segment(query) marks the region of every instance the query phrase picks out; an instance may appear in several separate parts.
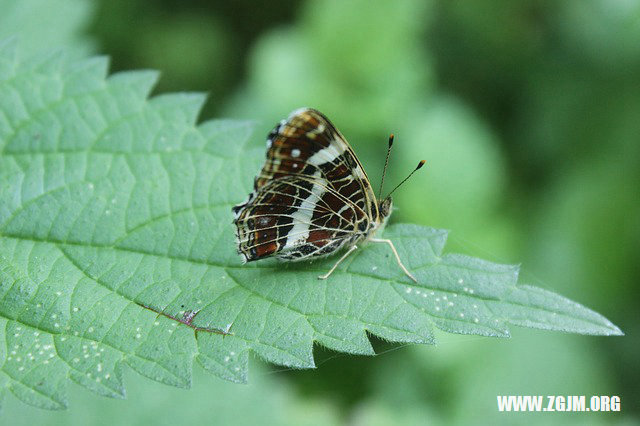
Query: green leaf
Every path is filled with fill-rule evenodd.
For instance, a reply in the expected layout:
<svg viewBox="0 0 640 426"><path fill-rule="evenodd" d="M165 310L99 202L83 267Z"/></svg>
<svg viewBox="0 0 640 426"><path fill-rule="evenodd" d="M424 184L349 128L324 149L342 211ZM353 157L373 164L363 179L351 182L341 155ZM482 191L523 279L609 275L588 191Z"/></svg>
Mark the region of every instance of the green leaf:
<svg viewBox="0 0 640 426"><path fill-rule="evenodd" d="M252 362L251 386L241 386L216 378L194 365L193 387L189 392L166 386L161 387L146 378L134 375L127 376L127 401L99 398L77 386L69 388L69 399L74 402L71 410L54 412L34 409L10 398L2 407L2 415L7 424L11 418L11 426L44 426L104 424L140 426L152 424L169 425L186 425L207 424L245 426L282 426L343 425L341 413L337 408L320 399L303 400L293 384L269 372L258 362Z"/></svg>
<svg viewBox="0 0 640 426"><path fill-rule="evenodd" d="M312 263L290 264L267 260L243 266L236 252L231 206L244 199L264 156L262 145L250 140L251 123L218 119L195 125L204 96L182 93L148 97L158 75L154 72L125 72L107 77L107 63L104 57L72 62L60 54L22 59L13 42L0 43L0 332L3 387L27 403L53 409L66 407L66 387L69 379L99 394L112 397L124 397L123 366L155 380L178 387L190 387L193 362L229 381L247 382L249 351L270 362L297 368L313 368L313 343L352 354L374 354L366 333L397 342L434 343L433 328L455 333L507 337L509 324L595 335L620 335L621 331L601 315L548 291L517 284L518 268L454 254L442 254L447 232L413 225L391 225L383 235L393 240L403 261L419 280L415 285L400 271L387 246L374 244L359 250L325 282L316 279L336 261L335 257Z"/></svg>

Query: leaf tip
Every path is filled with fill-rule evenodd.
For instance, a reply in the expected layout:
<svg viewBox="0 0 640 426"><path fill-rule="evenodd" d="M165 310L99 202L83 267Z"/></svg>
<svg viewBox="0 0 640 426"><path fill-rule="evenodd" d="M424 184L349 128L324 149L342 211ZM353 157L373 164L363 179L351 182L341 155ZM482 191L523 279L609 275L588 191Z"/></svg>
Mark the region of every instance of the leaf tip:
<svg viewBox="0 0 640 426"><path fill-rule="evenodd" d="M612 331L607 335L610 336L625 336L625 333L617 326L612 323L609 323L609 329Z"/></svg>

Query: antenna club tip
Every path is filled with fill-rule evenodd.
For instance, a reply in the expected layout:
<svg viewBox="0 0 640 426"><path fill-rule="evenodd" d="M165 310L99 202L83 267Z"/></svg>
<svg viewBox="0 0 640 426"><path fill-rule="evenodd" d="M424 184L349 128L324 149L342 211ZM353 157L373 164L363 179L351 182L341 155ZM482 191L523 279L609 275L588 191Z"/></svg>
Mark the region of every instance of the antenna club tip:
<svg viewBox="0 0 640 426"><path fill-rule="evenodd" d="M426 160L421 160L418 164L416 168L416 170L420 169L426 162Z"/></svg>
<svg viewBox="0 0 640 426"><path fill-rule="evenodd" d="M393 143L395 136L392 132L389 137L389 147L391 147Z"/></svg>

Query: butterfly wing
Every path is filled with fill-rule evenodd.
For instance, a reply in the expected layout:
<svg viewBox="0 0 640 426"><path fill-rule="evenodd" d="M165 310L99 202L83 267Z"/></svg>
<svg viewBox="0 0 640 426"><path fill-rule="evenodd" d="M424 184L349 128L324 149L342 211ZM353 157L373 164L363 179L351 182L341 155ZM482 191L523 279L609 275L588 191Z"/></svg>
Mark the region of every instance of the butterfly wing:
<svg viewBox="0 0 640 426"><path fill-rule="evenodd" d="M316 110L305 108L293 112L288 118L277 125L269 135L267 142L268 147L265 164L254 182L254 191L247 201L233 208L240 253L247 262L274 255L287 259L296 260L331 254L345 245L356 241L366 236L379 217L374 193L365 172L346 140L324 115Z"/></svg>

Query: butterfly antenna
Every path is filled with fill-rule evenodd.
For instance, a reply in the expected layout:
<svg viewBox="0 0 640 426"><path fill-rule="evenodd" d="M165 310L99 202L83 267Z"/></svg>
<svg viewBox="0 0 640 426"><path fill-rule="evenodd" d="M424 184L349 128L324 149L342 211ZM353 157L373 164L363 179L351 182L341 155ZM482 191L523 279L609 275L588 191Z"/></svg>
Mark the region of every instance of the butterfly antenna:
<svg viewBox="0 0 640 426"><path fill-rule="evenodd" d="M389 158L394 139L394 134L390 134L389 138L387 154L386 153L385 163L382 176L378 198L380 199L382 192L384 180L386 173Z"/></svg>
<svg viewBox="0 0 640 426"><path fill-rule="evenodd" d="M393 192L397 189L404 183L418 170L425 164L425 160L421 160L418 164L416 168L403 180L385 197L385 199L389 198Z"/></svg>

